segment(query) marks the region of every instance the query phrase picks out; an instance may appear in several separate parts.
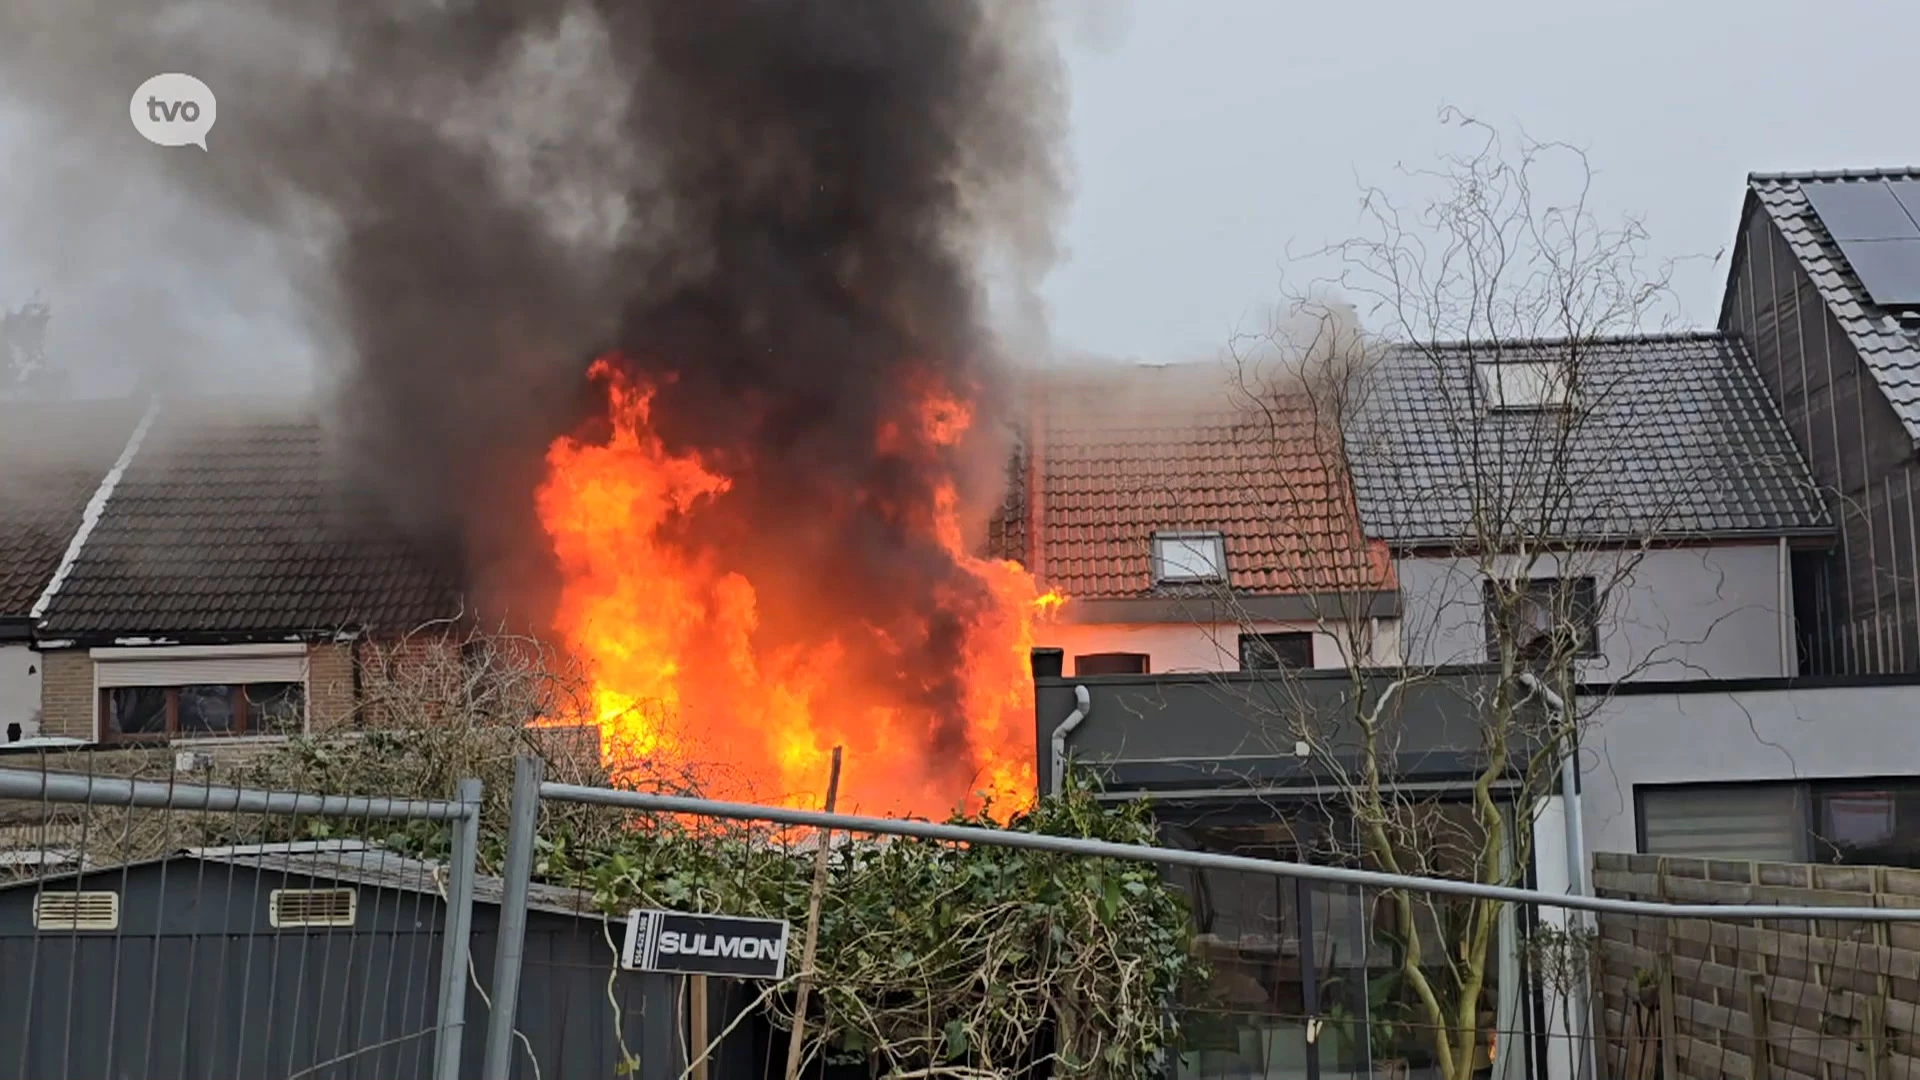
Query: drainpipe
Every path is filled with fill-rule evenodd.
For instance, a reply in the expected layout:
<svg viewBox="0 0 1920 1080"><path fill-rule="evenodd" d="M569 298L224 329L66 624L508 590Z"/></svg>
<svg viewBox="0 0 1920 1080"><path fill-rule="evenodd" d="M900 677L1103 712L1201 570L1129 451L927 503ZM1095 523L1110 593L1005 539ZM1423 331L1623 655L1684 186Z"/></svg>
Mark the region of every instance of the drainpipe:
<svg viewBox="0 0 1920 1080"><path fill-rule="evenodd" d="M1795 615L1793 611L1789 544L1785 536L1778 540L1778 584L1777 605L1781 660L1781 674L1786 677L1792 677L1798 674L1798 666Z"/></svg>
<svg viewBox="0 0 1920 1080"><path fill-rule="evenodd" d="M1568 894L1576 896L1587 896L1584 848L1583 819L1578 798L1577 766L1573 714L1565 700L1541 679L1529 672L1522 672L1519 676L1521 682L1536 693L1568 723L1568 749L1561 761L1561 783L1569 881ZM1569 1060L1570 1071L1576 1076L1597 1077L1597 1064L1590 1041L1585 1039L1586 1030L1592 1026L1591 990L1583 979L1570 989L1572 1010L1579 1019L1581 1031L1567 1033L1575 1042L1570 1049L1570 1058L1578 1052L1585 1060L1581 1065ZM1586 913L1569 910L1566 914L1568 929L1586 923ZM1583 1044L1586 1048L1583 1054L1576 1048Z"/></svg>
<svg viewBox="0 0 1920 1080"><path fill-rule="evenodd" d="M1548 685L1530 672L1521 672L1518 678L1565 719L1569 726L1569 748L1561 763L1561 782L1569 877L1569 892L1573 895L1586 895L1583 822L1578 799L1577 766L1573 744L1572 714L1564 700Z"/></svg>
<svg viewBox="0 0 1920 1080"><path fill-rule="evenodd" d="M1050 794L1058 795L1064 782L1066 748L1068 735L1085 720L1090 711L1090 694L1083 684L1073 687L1077 707L1053 730L1051 740L1052 753Z"/></svg>

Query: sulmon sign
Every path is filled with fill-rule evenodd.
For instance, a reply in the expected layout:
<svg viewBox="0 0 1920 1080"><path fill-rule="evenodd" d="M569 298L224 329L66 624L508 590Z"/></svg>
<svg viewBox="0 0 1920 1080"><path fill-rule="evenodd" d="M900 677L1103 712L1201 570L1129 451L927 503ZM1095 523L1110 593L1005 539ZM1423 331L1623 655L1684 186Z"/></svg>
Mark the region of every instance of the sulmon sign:
<svg viewBox="0 0 1920 1080"><path fill-rule="evenodd" d="M661 910L631 910L621 960L622 966L630 970L757 979L781 979L783 974L790 929L787 921L712 915L697 915Z"/></svg>

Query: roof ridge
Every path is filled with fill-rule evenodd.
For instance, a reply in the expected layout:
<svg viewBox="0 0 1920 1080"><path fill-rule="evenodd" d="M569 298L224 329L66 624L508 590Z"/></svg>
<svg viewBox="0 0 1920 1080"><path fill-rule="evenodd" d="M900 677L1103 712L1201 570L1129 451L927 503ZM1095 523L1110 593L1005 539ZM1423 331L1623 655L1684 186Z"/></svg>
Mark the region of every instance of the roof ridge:
<svg viewBox="0 0 1920 1080"><path fill-rule="evenodd" d="M1863 180L1920 177L1920 165L1876 167L1859 169L1842 169L1764 172L1760 171L1749 172L1747 178L1749 184L1771 182L1793 182L1843 180Z"/></svg>
<svg viewBox="0 0 1920 1080"><path fill-rule="evenodd" d="M135 459L161 407L160 398L153 397L119 456L97 486L84 511L82 520L53 575L29 612L29 617L34 620L41 619L60 588L71 574L92 532L99 523L118 484Z"/></svg>
<svg viewBox="0 0 1920 1080"><path fill-rule="evenodd" d="M1439 350L1454 350L1475 346L1549 346L1576 343L1593 345L1632 344L1695 341L1729 341L1729 335L1717 329L1696 329L1658 332L1648 332L1614 335L1597 335L1577 338L1572 336L1453 339L1422 343L1398 342L1389 345L1390 349L1421 347Z"/></svg>

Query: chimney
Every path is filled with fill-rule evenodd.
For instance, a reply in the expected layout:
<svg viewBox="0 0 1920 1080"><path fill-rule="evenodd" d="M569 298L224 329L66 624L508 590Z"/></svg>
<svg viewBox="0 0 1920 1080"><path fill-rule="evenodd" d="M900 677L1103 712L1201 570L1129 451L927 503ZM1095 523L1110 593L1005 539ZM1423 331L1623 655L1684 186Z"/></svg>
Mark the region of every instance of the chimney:
<svg viewBox="0 0 1920 1080"><path fill-rule="evenodd" d="M1057 679L1063 677L1064 651L1060 648L1036 647L1031 650L1030 660L1032 673L1035 680L1046 679Z"/></svg>

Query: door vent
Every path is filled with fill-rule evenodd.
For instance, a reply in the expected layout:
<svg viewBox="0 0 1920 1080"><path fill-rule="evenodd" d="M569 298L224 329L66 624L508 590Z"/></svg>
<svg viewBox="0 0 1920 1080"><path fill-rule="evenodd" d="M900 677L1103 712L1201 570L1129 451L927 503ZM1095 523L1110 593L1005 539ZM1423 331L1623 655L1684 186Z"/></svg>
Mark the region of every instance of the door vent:
<svg viewBox="0 0 1920 1080"><path fill-rule="evenodd" d="M36 897L33 913L34 927L39 930L108 931L118 929L120 920L120 895L112 891L85 891L73 892L54 891L41 893Z"/></svg>
<svg viewBox="0 0 1920 1080"><path fill-rule="evenodd" d="M350 926L354 924L357 910L357 890L350 888L332 889L294 889L274 890L270 896L270 924L276 928L326 926Z"/></svg>

